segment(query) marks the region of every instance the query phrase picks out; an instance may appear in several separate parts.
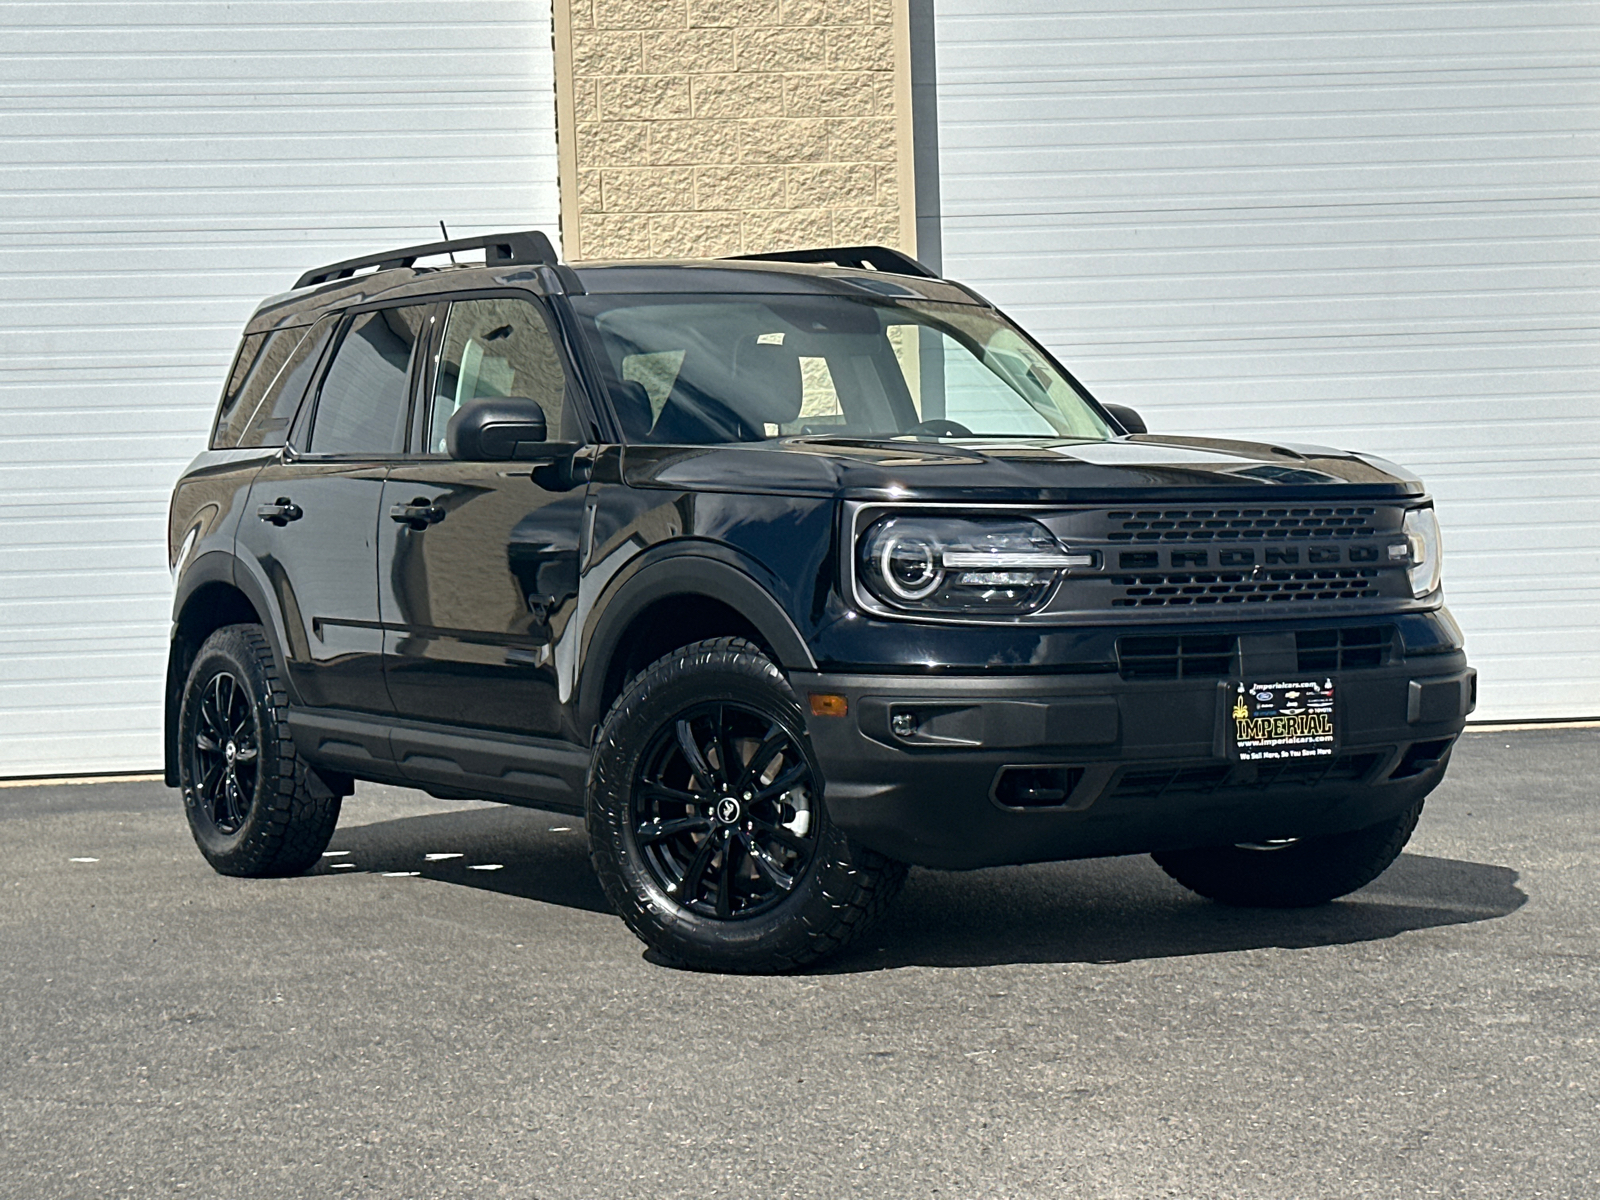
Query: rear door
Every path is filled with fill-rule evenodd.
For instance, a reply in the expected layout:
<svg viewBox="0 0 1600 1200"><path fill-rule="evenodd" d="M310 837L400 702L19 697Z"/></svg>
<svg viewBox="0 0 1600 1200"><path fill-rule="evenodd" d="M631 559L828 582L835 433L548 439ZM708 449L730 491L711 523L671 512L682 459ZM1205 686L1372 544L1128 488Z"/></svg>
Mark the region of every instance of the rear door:
<svg viewBox="0 0 1600 1200"><path fill-rule="evenodd" d="M240 557L275 595L285 626L287 669L301 701L308 705L379 713L393 710L381 672L383 642L376 585L377 531L384 479L390 464L403 452L410 408L412 358L433 307L415 304L360 312L343 320L333 357L311 402L301 413L283 458L263 468L255 479L239 536Z"/></svg>
<svg viewBox="0 0 1600 1200"><path fill-rule="evenodd" d="M378 551L379 608L386 632L384 661L390 692L400 715L426 721L548 736L559 733L561 710L554 653L576 605L578 549L587 489L540 486L532 463L471 463L452 461L445 453L445 424L462 404L483 397L522 396L537 400L546 412L550 442L582 443L588 440L578 401L545 305L525 294L457 299L442 316L425 378L413 442L419 452L391 468L384 489Z"/></svg>

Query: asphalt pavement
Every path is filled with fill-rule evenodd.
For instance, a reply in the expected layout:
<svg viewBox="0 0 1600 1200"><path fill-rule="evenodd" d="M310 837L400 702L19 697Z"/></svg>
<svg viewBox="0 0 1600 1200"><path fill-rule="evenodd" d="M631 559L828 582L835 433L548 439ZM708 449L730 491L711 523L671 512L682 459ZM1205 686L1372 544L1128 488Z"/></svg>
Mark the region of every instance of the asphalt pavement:
<svg viewBox="0 0 1600 1200"><path fill-rule="evenodd" d="M1229 910L1189 896L1144 857L957 873L915 871L891 915L846 956L806 975L760 979L688 973L659 967L603 904L577 820L370 786L349 800L329 857L305 878L251 882L214 875L192 844L175 794L152 782L0 789L0 1197L814 1197L1589 1198L1600 1195L1600 730L1468 734L1403 859L1375 884L1342 903L1300 913Z"/></svg>

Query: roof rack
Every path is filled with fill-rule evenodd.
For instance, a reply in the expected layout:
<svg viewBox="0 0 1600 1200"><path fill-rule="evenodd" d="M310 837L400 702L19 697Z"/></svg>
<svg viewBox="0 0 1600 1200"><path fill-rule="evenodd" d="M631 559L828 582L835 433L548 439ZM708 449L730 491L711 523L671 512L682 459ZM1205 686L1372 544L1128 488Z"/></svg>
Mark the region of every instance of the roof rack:
<svg viewBox="0 0 1600 1200"><path fill-rule="evenodd" d="M731 259L826 264L934 279L939 278L937 274L911 256L885 246L868 245L864 246L821 248L732 256Z"/></svg>
<svg viewBox="0 0 1600 1200"><path fill-rule="evenodd" d="M313 269L302 275L295 285L297 289L351 276L360 268L374 266L381 270L409 266L421 257L478 249L486 249L488 265L537 264L557 265L558 258L545 232L534 230L458 239L413 246L346 260Z"/></svg>

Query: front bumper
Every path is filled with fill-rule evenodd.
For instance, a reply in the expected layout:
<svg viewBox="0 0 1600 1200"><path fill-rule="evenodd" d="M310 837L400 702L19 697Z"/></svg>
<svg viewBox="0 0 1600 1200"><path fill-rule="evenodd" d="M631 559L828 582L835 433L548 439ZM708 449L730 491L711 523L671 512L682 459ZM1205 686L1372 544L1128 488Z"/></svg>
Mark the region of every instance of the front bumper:
<svg viewBox="0 0 1600 1200"><path fill-rule="evenodd" d="M832 820L862 843L898 860L934 867L962 868L1145 852L1331 833L1361 828L1400 814L1441 782L1451 748L1476 700L1476 674L1457 650L1383 667L1334 673L1337 743L1333 757L1251 765L1230 759L1228 723L1239 677L1172 680L1125 680L1115 673L939 676L792 672L791 679L805 706L809 694L843 695L848 701L847 716L806 716Z"/></svg>

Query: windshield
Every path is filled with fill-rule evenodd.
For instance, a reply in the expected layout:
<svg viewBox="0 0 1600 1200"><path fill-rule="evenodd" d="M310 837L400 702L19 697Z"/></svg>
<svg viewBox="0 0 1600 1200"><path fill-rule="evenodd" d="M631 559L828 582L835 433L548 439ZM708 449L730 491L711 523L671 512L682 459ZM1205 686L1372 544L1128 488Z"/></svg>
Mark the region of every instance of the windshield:
<svg viewBox="0 0 1600 1200"><path fill-rule="evenodd" d="M628 442L712 444L799 434L867 438L913 435L944 437L1040 436L1102 441L1113 433L1074 386L1035 344L991 309L933 302L892 302L834 296L588 296L571 300L608 373L608 385Z"/></svg>

